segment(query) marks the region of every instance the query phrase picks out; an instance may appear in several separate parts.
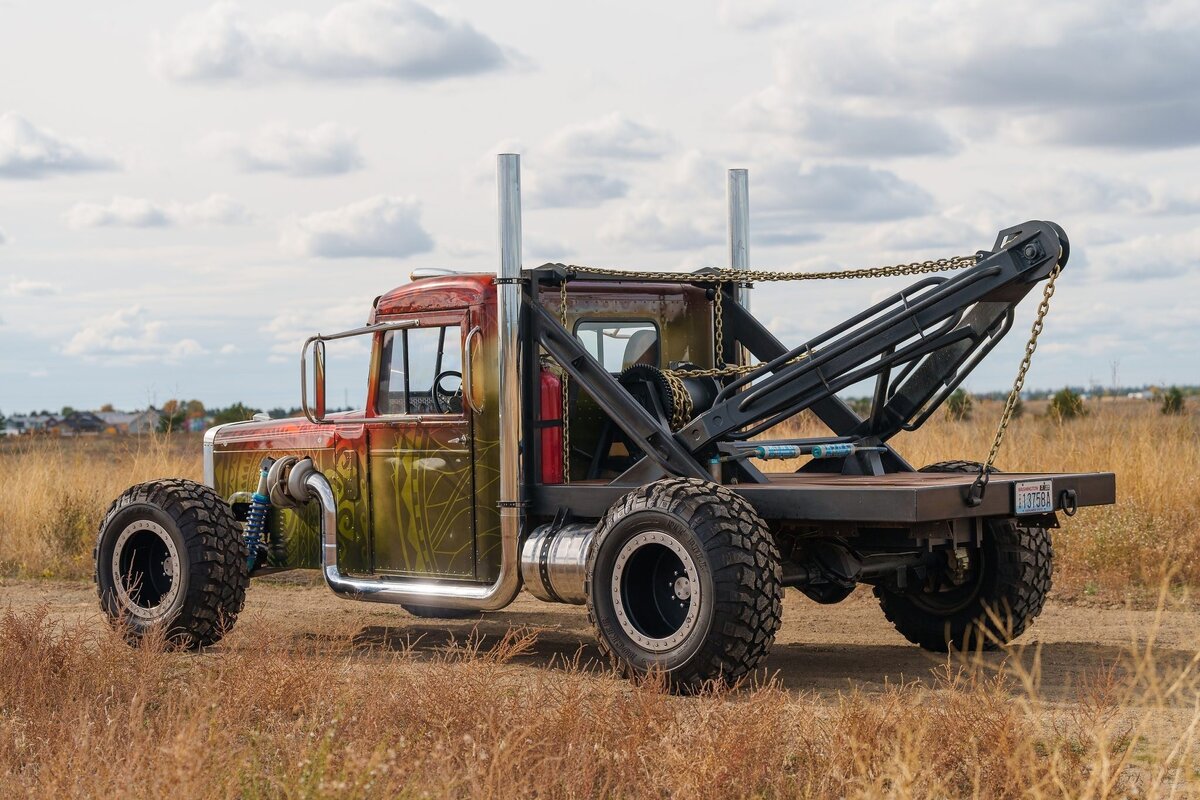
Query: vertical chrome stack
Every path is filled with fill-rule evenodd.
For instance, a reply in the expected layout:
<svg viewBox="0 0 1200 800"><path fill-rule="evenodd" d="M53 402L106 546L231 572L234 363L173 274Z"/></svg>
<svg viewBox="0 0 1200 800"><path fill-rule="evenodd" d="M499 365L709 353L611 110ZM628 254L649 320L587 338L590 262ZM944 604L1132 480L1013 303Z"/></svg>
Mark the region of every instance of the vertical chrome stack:
<svg viewBox="0 0 1200 800"><path fill-rule="evenodd" d="M501 536L504 541L515 541L520 534L521 520L520 453L521 431L520 386L518 371L520 349L519 330L521 295L520 281L522 264L521 244L522 238L520 172L520 156L516 154L502 154L497 156L498 168L500 263L497 283L498 309L499 396L500 508Z"/></svg>
<svg viewBox="0 0 1200 800"><path fill-rule="evenodd" d="M749 269L749 213L748 190L748 169L728 169L728 202L729 206L728 227L728 236L730 256L729 266L734 269ZM750 283L746 281L738 281L735 291L735 299L747 311L750 307ZM739 347L739 360L745 363L745 353Z"/></svg>

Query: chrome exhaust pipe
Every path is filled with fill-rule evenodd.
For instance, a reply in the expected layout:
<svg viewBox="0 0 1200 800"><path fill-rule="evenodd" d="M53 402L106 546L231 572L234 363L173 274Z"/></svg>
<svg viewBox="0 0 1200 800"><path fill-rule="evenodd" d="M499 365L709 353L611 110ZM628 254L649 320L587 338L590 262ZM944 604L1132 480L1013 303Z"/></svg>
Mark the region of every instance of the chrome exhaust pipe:
<svg viewBox="0 0 1200 800"><path fill-rule="evenodd" d="M394 604L405 603L432 605L446 608L496 611L510 604L520 589L517 542L505 539L502 544L502 562L500 574L492 585L454 584L417 580L386 580L354 578L340 574L337 564L337 513L335 497L327 478L313 467L311 460L305 458L292 468L293 473L301 471L299 482L307 490L308 498L319 503L321 510L322 569L326 583L334 594L356 600Z"/></svg>
<svg viewBox="0 0 1200 800"><path fill-rule="evenodd" d="M520 537L524 519L519 476L521 431L519 367L519 328L521 296L521 219L519 154L498 155L500 266L497 282L498 299L500 512L501 558L499 574L490 585L407 579L365 579L341 575L337 565L337 502L329 482L308 457L273 470L276 497L282 495L283 505L301 505L313 499L321 506L322 569L327 585L335 594L358 600L388 603L412 603L449 608L493 611L506 607L515 599L521 588Z"/></svg>

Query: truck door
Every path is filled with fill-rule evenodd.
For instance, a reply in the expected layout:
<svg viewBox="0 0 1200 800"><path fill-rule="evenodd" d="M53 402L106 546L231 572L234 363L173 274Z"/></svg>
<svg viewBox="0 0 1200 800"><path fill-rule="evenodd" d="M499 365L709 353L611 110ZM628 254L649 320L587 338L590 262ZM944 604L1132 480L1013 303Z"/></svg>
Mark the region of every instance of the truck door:
<svg viewBox="0 0 1200 800"><path fill-rule="evenodd" d="M385 332L377 345L378 377L373 406L378 420L369 426L368 451L374 568L376 574L474 579L475 575L475 522L472 419L465 407L462 392L462 370L466 311L421 315L415 327Z"/></svg>

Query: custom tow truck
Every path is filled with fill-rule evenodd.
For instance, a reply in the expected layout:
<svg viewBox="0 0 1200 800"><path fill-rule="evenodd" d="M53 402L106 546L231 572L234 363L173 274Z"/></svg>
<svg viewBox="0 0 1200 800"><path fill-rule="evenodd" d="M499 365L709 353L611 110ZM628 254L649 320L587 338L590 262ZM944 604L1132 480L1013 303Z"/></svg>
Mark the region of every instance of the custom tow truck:
<svg viewBox="0 0 1200 800"><path fill-rule="evenodd" d="M543 601L586 605L602 650L630 677L660 672L677 691L693 691L714 680L735 681L762 662L780 625L784 589L792 586L820 604L839 602L859 583L871 584L886 617L911 641L930 650L998 646L1020 634L1041 610L1053 575L1051 530L1080 507L1116 502L1112 473L1000 473L993 465L1058 276L1070 255L1066 233L1054 223L1031 221L1001 231L990 249L967 257L833 273L768 272L748 269L746 172L730 170L730 267L689 273L624 271L555 264L522 268L519 156L499 156L500 267L497 275L417 270L412 281L375 299L364 327L308 339L301 355L302 418L252 420L213 427L204 436L204 484L170 478L134 486L115 501L99 529L95 576L102 607L132 640L159 626L178 647L201 648L220 640L242 609L250 577L282 569L319 568L333 593L343 598L397 604L422 617L453 617L501 610L524 589ZM1016 305L1040 283L1043 304L987 464L948 461L915 469L888 442L925 422L1012 327ZM914 283L799 345L785 345L749 311L751 283L909 275ZM363 336L372 352L361 412L326 413L326 342ZM767 438L804 411L825 425L826 436ZM837 392L873 380L870 410L857 414Z"/></svg>

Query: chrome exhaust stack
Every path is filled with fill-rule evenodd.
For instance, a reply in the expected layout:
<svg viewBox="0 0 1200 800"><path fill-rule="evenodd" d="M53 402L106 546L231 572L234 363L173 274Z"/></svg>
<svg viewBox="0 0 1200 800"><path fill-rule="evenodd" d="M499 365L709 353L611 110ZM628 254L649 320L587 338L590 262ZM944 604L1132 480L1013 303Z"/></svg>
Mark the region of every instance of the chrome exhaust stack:
<svg viewBox="0 0 1200 800"><path fill-rule="evenodd" d="M520 353L519 324L521 309L521 219L519 154L498 155L500 267L496 282L498 299L500 512L501 558L499 573L493 584L450 583L417 579L377 579L355 578L341 574L337 565L337 501L328 480L308 458L285 457L275 462L269 482L273 502L282 507L299 507L312 500L321 506L321 564L326 583L335 594L359 600L387 603L412 603L448 608L493 611L511 604L521 589L520 538L523 521L523 507L519 477L521 430L519 362Z"/></svg>
<svg viewBox="0 0 1200 800"><path fill-rule="evenodd" d="M729 266L736 270L749 270L749 224L748 169L729 169L727 197L729 209L728 222ZM735 289L735 300L746 310L750 310L750 281L738 280ZM740 363L749 363L744 349L738 347L738 359Z"/></svg>

